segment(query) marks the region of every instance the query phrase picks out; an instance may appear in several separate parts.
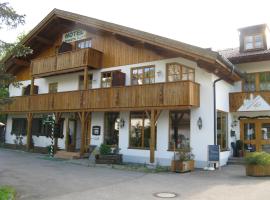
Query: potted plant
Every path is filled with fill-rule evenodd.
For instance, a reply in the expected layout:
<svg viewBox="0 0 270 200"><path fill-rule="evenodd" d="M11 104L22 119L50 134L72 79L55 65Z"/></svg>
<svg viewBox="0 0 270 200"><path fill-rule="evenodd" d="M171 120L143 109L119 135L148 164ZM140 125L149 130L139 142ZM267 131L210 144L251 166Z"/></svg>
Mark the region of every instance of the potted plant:
<svg viewBox="0 0 270 200"><path fill-rule="evenodd" d="M178 150L175 153L174 158L171 163L171 171L176 172L181 172L181 173L185 172L189 172L194 170L194 154L192 154L191 149L188 145L187 147L182 148Z"/></svg>
<svg viewBox="0 0 270 200"><path fill-rule="evenodd" d="M121 164L122 162L122 154L119 154L119 150L121 150L117 147L115 147L112 149L109 145L101 144L99 148L99 154L96 154L95 157L96 164Z"/></svg>
<svg viewBox="0 0 270 200"><path fill-rule="evenodd" d="M270 154L265 152L254 152L248 154L245 159L246 165L246 175L249 176L270 176Z"/></svg>

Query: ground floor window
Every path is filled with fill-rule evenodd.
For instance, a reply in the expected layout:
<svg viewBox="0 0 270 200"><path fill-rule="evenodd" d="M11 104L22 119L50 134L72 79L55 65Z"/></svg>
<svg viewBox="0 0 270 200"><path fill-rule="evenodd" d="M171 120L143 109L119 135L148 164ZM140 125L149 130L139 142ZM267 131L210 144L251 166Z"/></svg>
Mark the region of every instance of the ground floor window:
<svg viewBox="0 0 270 200"><path fill-rule="evenodd" d="M27 119L25 118L13 118L12 121L12 129L11 134L20 135L25 136L26 135L27 123Z"/></svg>
<svg viewBox="0 0 270 200"><path fill-rule="evenodd" d="M218 111L217 112L217 144L221 146L220 147L221 151L227 150L228 144L228 128L227 130L228 124L228 114L226 112Z"/></svg>
<svg viewBox="0 0 270 200"><path fill-rule="evenodd" d="M107 145L117 146L118 145L119 135L119 123L120 121L119 112L108 112L106 113L105 113L104 134L104 143Z"/></svg>
<svg viewBox="0 0 270 200"><path fill-rule="evenodd" d="M190 145L190 111L188 110L185 110L181 111L170 111L169 116L169 149L172 150L177 149L188 148Z"/></svg>
<svg viewBox="0 0 270 200"><path fill-rule="evenodd" d="M150 148L151 130L151 126L150 119L146 112L131 112L130 115L130 135L129 146L132 148L137 148L148 149Z"/></svg>

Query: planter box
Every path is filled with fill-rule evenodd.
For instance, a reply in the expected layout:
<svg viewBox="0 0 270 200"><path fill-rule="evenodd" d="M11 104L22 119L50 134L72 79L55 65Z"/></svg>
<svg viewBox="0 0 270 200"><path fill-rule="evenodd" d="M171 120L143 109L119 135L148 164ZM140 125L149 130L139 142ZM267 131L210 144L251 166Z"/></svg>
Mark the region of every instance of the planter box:
<svg viewBox="0 0 270 200"><path fill-rule="evenodd" d="M270 176L270 165L246 165L246 175L249 176Z"/></svg>
<svg viewBox="0 0 270 200"><path fill-rule="evenodd" d="M171 171L174 172L181 172L181 173L185 172L189 172L194 170L194 160L186 161L172 160L171 163Z"/></svg>
<svg viewBox="0 0 270 200"><path fill-rule="evenodd" d="M96 155L96 160L95 158L96 164L122 164L122 154L114 154L110 155Z"/></svg>

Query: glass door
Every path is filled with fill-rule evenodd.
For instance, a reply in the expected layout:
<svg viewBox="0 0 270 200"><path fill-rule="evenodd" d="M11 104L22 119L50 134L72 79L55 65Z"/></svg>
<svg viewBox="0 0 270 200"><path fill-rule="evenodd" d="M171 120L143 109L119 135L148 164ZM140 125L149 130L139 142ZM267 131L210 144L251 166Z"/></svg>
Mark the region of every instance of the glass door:
<svg viewBox="0 0 270 200"><path fill-rule="evenodd" d="M270 119L258 119L250 120L246 119L248 120L241 120L240 127L241 129L240 138L243 142L244 146L244 151L245 153L249 152L262 151L269 152L270 154Z"/></svg>
<svg viewBox="0 0 270 200"><path fill-rule="evenodd" d="M264 122L262 122L260 127L261 141L261 149L259 150L264 151L270 153L270 120L264 120Z"/></svg>

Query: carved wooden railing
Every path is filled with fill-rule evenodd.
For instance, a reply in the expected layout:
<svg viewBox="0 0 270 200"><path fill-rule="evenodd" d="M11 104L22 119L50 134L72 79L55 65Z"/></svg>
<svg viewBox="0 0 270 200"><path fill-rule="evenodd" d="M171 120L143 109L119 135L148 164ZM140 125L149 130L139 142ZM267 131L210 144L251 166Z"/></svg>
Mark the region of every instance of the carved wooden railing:
<svg viewBox="0 0 270 200"><path fill-rule="evenodd" d="M96 50L91 48L86 48L88 49L81 49L79 50L62 53L55 56L52 56L44 58L35 59L31 61L32 75L35 76L45 76L50 74L59 73L79 69L84 66L90 66L93 68L101 68L102 62L102 52L100 52Z"/></svg>
<svg viewBox="0 0 270 200"><path fill-rule="evenodd" d="M126 86L85 90L45 94L41 94L29 96L13 97L13 102L2 109L2 112L43 112L60 111L65 112L69 111L86 110L98 111L113 110L147 109L156 108L167 108L169 109L181 107L191 107L193 106L198 107L200 104L200 91L199 84L189 81L180 81L182 82L160 83L146 85Z"/></svg>

